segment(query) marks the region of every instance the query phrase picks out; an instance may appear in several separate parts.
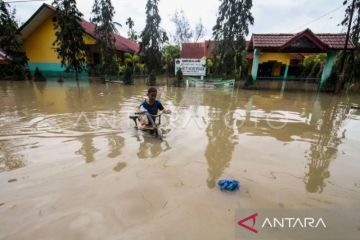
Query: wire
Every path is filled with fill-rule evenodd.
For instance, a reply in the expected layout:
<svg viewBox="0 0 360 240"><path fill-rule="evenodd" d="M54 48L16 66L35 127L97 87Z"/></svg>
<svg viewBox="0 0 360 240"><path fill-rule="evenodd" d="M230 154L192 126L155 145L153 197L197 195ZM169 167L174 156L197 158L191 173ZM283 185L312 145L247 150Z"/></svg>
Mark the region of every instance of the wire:
<svg viewBox="0 0 360 240"><path fill-rule="evenodd" d="M297 31L302 29L307 26L325 17L331 14L344 7L342 4L341 6L334 9L315 19L314 19L311 21L293 30L293 31Z"/></svg>

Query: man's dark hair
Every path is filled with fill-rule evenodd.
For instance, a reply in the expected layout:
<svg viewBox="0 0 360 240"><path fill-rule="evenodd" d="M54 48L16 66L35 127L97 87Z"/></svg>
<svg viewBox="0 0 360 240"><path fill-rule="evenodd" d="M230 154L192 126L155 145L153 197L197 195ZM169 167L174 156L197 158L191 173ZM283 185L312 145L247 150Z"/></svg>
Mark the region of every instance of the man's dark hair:
<svg viewBox="0 0 360 240"><path fill-rule="evenodd" d="M148 94L153 93L153 92L157 93L157 89L154 87L150 87L148 90Z"/></svg>

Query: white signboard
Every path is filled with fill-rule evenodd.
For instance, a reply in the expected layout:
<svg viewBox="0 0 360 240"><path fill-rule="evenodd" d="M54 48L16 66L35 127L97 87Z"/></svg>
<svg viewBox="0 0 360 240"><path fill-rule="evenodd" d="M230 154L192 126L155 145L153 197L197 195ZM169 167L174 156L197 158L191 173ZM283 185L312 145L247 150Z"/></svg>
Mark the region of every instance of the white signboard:
<svg viewBox="0 0 360 240"><path fill-rule="evenodd" d="M180 67L184 76L205 76L206 74L206 63L205 58L203 59L189 59L182 58L178 59L175 59L175 75Z"/></svg>

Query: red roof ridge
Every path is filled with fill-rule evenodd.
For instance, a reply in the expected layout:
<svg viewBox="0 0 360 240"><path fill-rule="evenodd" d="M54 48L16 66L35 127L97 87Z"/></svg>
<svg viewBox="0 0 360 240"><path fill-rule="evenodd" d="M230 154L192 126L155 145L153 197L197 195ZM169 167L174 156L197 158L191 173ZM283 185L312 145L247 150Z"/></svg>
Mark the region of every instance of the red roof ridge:
<svg viewBox="0 0 360 240"><path fill-rule="evenodd" d="M115 39L115 48L118 50L136 52L138 52L140 47L139 44L130 39L126 38L115 32L111 35L113 35ZM92 37L96 39L98 39L95 34L95 29L96 25L82 18L81 21L81 23L84 29L84 31Z"/></svg>
<svg viewBox="0 0 360 240"><path fill-rule="evenodd" d="M260 36L258 35L265 36L283 36L296 35L299 33L255 33L251 34L253 35ZM346 35L346 33L313 33L316 35Z"/></svg>
<svg viewBox="0 0 360 240"><path fill-rule="evenodd" d="M282 36L286 36L298 34L296 33L254 33L251 35L265 35L272 36L276 35L274 36L280 36L278 35Z"/></svg>
<svg viewBox="0 0 360 240"><path fill-rule="evenodd" d="M334 50L340 50L344 48L346 33L313 33L310 29L306 29L302 31L294 34L290 33L268 33L260 34L256 33L252 34L249 46L250 50L254 48L260 48L267 49L268 52L271 49L278 51L282 49L288 45L293 41L304 36L310 39L321 51ZM350 38L348 48L353 50L355 47Z"/></svg>
<svg viewBox="0 0 360 240"><path fill-rule="evenodd" d="M301 38L305 36L306 37L311 41L318 47L322 50L325 51L326 48L329 48L329 45L319 39L317 35L312 32L309 28L306 29L296 34L282 45L279 49L283 49L290 45L293 41L299 40Z"/></svg>
<svg viewBox="0 0 360 240"><path fill-rule="evenodd" d="M56 8L49 4L45 3L43 3L43 6L45 6L49 8L54 11L56 11Z"/></svg>
<svg viewBox="0 0 360 240"><path fill-rule="evenodd" d="M346 33L316 33L316 35L346 35Z"/></svg>

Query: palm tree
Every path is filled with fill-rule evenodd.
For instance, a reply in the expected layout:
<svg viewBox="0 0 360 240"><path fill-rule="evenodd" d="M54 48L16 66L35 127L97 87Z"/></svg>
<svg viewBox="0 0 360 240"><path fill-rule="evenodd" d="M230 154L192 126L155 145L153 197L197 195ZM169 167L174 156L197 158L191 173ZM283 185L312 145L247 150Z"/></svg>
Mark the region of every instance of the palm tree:
<svg viewBox="0 0 360 240"><path fill-rule="evenodd" d="M140 58L138 54L134 53L133 54L129 53L125 53L124 55L125 59L125 63L126 65L131 64L133 69L132 68L133 73L135 73L135 69L136 63L138 63L140 60Z"/></svg>

